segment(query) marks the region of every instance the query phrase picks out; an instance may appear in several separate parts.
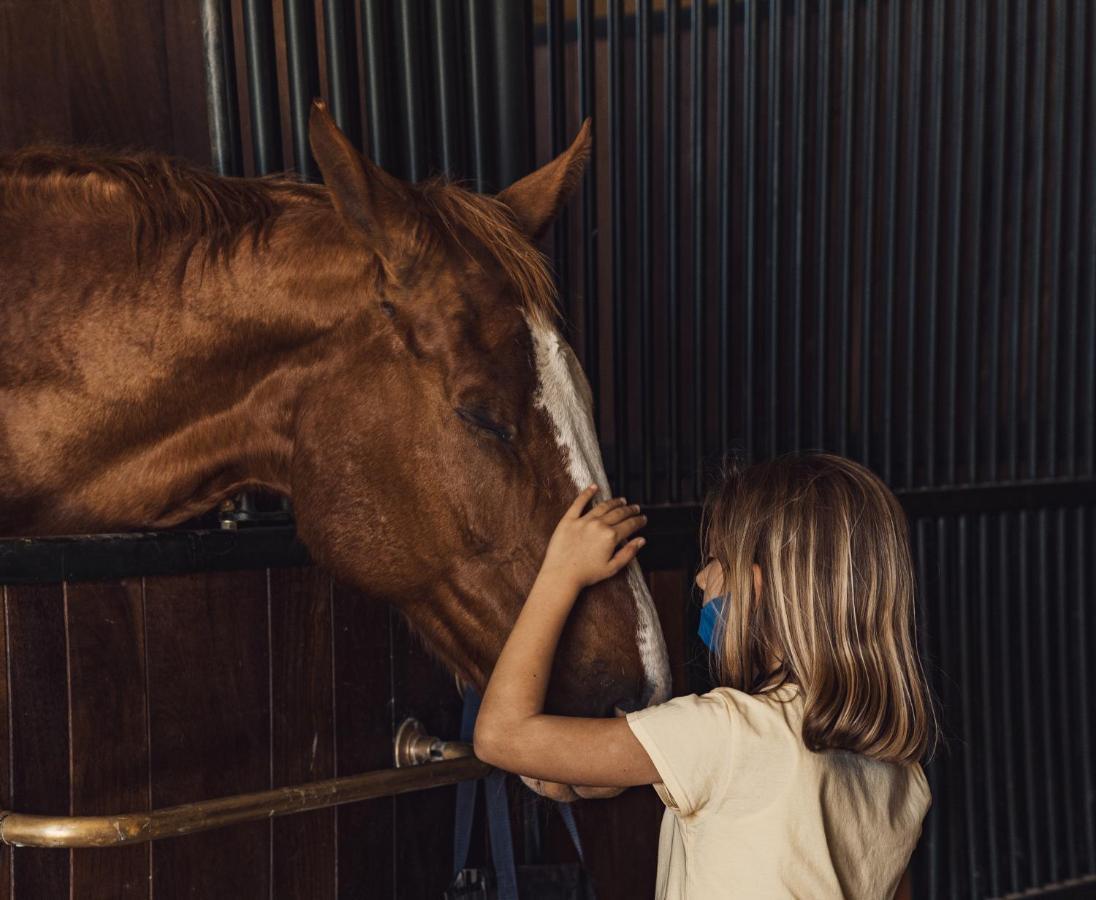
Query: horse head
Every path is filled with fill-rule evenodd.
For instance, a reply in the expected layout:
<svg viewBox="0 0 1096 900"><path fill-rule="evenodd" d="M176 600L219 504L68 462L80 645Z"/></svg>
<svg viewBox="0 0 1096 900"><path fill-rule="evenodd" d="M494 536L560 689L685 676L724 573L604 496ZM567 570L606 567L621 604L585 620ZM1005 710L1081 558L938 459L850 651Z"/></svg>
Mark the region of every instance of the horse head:
<svg viewBox="0 0 1096 900"><path fill-rule="evenodd" d="M360 302L368 307L358 326L345 328L301 394L290 486L301 536L315 556L340 576L397 606L447 666L466 682L483 687L538 569L553 528L578 491L595 481L607 497L608 485L595 433L590 389L575 355L554 325L551 279L535 245L582 175L591 146L589 123L561 156L491 198L440 181L411 186L388 175L357 152L318 103L310 117L313 150L341 223L368 273ZM642 707L668 697L668 669L664 642L645 582L635 562L624 573L583 593L562 638L547 701L551 712L600 716ZM359 278L326 290L358 290Z"/></svg>

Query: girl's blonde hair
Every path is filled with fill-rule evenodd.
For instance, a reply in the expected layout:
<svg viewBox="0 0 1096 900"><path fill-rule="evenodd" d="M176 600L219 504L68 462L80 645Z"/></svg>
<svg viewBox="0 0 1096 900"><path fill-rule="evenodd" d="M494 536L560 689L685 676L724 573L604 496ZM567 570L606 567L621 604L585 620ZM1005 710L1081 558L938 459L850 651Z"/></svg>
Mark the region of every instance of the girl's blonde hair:
<svg viewBox="0 0 1096 900"><path fill-rule="evenodd" d="M722 651L714 654L720 683L754 694L791 681L798 685L804 699L803 740L811 750L844 749L889 762L908 763L923 759L936 740L935 714L915 643L914 581L905 514L893 493L868 469L843 457L819 453L779 458L728 472L706 506L703 538L710 554L720 564L729 601L725 606ZM755 595L752 564L758 563L763 577L760 595Z"/></svg>

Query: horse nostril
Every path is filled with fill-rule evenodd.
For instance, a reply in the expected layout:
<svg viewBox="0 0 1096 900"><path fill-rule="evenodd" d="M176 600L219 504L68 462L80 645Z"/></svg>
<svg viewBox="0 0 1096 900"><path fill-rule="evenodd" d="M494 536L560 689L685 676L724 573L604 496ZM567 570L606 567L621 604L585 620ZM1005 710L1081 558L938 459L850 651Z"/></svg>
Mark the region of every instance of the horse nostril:
<svg viewBox="0 0 1096 900"><path fill-rule="evenodd" d="M641 698L637 698L633 697L619 700L614 705L614 712L617 717L643 709L646 705Z"/></svg>

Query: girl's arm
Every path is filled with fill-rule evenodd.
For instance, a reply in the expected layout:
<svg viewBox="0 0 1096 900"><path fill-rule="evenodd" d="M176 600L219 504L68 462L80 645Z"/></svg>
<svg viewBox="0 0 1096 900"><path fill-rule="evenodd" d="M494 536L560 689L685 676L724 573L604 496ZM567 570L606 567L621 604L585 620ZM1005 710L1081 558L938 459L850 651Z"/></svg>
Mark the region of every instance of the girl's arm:
<svg viewBox="0 0 1096 900"><path fill-rule="evenodd" d="M633 559L645 540L631 537L646 521L636 506L626 506L622 499L608 501L582 514L598 488L591 486L582 492L560 522L549 545L542 568L498 660L486 689L475 728L475 754L486 763L530 777L572 785L619 787L654 783L660 780L651 760L623 718L601 719L544 715L543 708L553 657L564 625L581 589L616 574Z"/></svg>

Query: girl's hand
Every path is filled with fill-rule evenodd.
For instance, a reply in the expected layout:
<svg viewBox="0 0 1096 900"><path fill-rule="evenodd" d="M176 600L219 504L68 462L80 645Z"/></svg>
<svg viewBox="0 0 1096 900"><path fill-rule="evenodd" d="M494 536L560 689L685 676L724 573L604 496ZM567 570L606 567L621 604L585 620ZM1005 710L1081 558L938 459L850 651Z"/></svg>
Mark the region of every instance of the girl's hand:
<svg viewBox="0 0 1096 900"><path fill-rule="evenodd" d="M582 512L599 489L592 485L579 494L558 525L550 541L541 570L542 575L560 579L577 594L582 589L615 575L631 561L645 543L645 539L631 537L648 522L638 505L627 505L625 498L616 498L600 503L587 512Z"/></svg>

